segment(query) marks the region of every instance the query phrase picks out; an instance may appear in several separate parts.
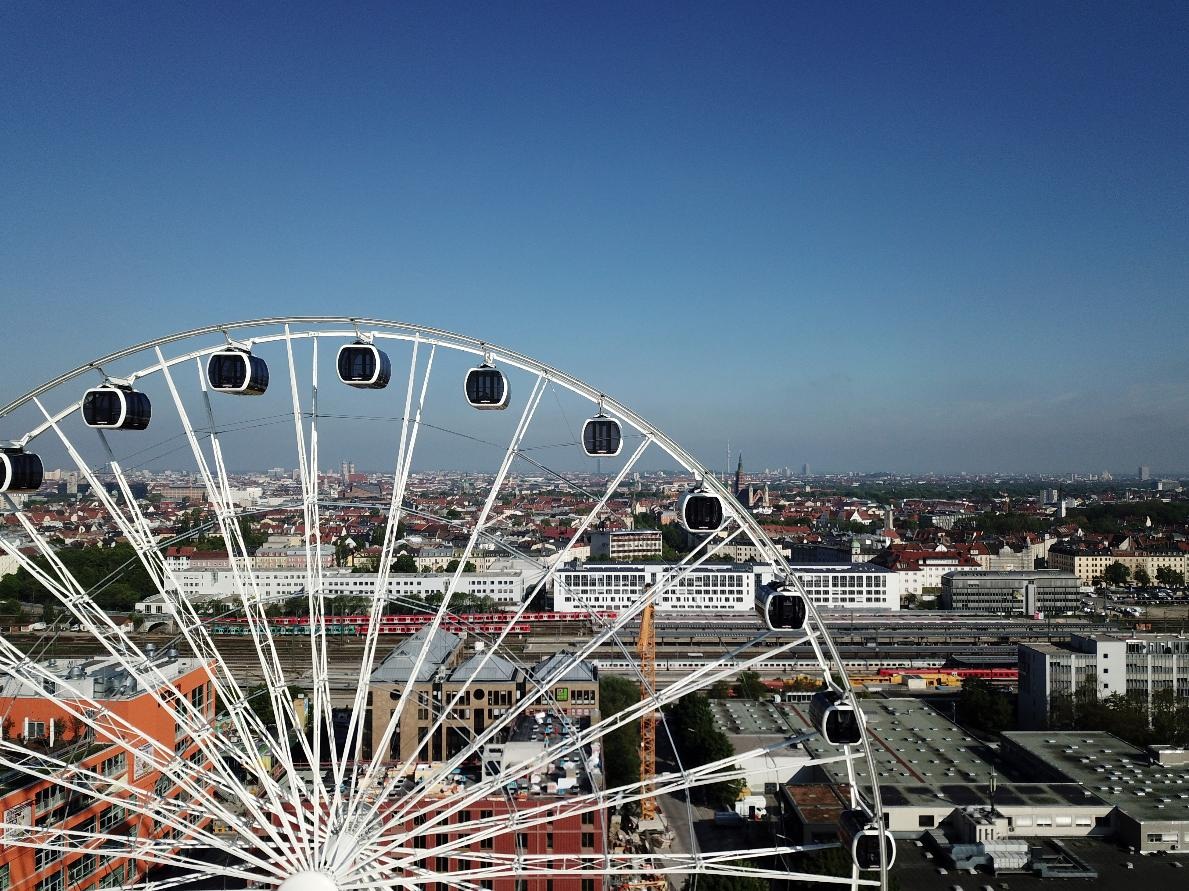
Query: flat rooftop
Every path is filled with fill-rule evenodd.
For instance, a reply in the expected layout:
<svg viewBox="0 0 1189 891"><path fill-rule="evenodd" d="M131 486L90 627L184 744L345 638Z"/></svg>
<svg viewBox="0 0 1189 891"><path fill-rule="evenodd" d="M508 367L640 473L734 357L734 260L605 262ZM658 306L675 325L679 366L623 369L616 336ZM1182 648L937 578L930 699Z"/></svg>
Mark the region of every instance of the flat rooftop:
<svg viewBox="0 0 1189 891"><path fill-rule="evenodd" d="M1148 753L1108 733L1095 731L1015 731L1002 734L1005 739L1048 767L1055 776L1077 784L1138 820L1147 821L1189 821L1189 770L1184 766L1162 765L1153 761Z"/></svg>
<svg viewBox="0 0 1189 891"><path fill-rule="evenodd" d="M901 698L860 701L870 736L883 804L888 807L964 807L988 804L992 769L988 748L957 725L917 699ZM1106 807L1104 802L1075 782L1025 781L1016 783L997 773L994 801L997 806L1038 806L1060 804ZM797 732L810 728L807 704L796 703L779 706ZM839 752L815 735L805 742L805 748L813 757L826 757ZM848 781L844 762L823 766L837 784ZM866 763L862 758L854 763L856 777L862 787L870 782Z"/></svg>
<svg viewBox="0 0 1189 891"><path fill-rule="evenodd" d="M147 688L128 673L115 656L92 656L76 658L57 658L38 661L38 665L55 676L53 695L62 700L82 698L108 701L134 698L145 694ZM141 680L158 678L157 671L168 682L205 666L202 660L191 657L172 657L160 652L151 657L152 668L143 663L137 674ZM43 688L34 689L15 677L5 676L0 682L0 698L45 698ZM136 660L129 658L130 664L137 665Z"/></svg>

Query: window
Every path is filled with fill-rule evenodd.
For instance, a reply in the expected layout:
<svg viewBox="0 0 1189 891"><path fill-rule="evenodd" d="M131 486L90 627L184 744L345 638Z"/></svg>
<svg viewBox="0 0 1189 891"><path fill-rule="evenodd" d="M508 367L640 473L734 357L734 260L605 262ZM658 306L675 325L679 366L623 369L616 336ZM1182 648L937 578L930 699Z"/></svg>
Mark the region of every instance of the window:
<svg viewBox="0 0 1189 891"><path fill-rule="evenodd" d="M554 835L552 831L546 833L546 847L548 850L552 850L554 846Z"/></svg>
<svg viewBox="0 0 1189 891"><path fill-rule="evenodd" d="M584 848L590 848L594 846L594 832L583 832L581 835L581 846Z"/></svg>
<svg viewBox="0 0 1189 891"><path fill-rule="evenodd" d="M61 858L62 854L60 850L55 849L37 848L35 851L35 870L39 871Z"/></svg>
<svg viewBox="0 0 1189 891"><path fill-rule="evenodd" d="M595 880L590 878L584 878L581 882L581 891L595 891Z"/></svg>
<svg viewBox="0 0 1189 891"><path fill-rule="evenodd" d="M57 871L38 882L36 886L36 891L63 891L64 885L63 878L63 874L61 870Z"/></svg>
<svg viewBox="0 0 1189 891"><path fill-rule="evenodd" d="M87 854L79 858L69 865L68 870L68 880L70 884L75 884L81 881L94 872L95 868L96 859L94 854Z"/></svg>
<svg viewBox="0 0 1189 891"><path fill-rule="evenodd" d="M587 811L582 814L581 819L582 825L587 826L594 826L594 813L591 811Z"/></svg>
<svg viewBox="0 0 1189 891"><path fill-rule="evenodd" d="M7 891L11 884L10 871L10 864L5 864L0 867L0 891Z"/></svg>
<svg viewBox="0 0 1189 891"><path fill-rule="evenodd" d="M918 815L918 827L930 828L935 826L935 817L932 815Z"/></svg>
<svg viewBox="0 0 1189 891"><path fill-rule="evenodd" d="M480 850L493 850L493 845L494 839L489 836L480 840Z"/></svg>

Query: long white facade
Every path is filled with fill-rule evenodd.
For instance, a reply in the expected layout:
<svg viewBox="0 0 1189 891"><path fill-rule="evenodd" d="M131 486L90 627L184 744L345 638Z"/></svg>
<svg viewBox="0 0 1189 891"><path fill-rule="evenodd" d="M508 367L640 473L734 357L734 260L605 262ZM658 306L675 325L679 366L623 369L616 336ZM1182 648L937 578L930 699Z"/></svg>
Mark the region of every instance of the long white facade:
<svg viewBox="0 0 1189 891"><path fill-rule="evenodd" d="M554 607L555 611L618 610L628 607L642 598L645 587L680 574L682 568L652 563L628 564L601 564L571 565L559 570L554 580ZM773 579L772 564L706 564L693 570L656 599L657 609L678 612L750 612L753 608L756 587ZM839 565L800 565L790 567L798 576L814 604L820 608L896 610L900 609L901 583L899 575L885 568L864 563Z"/></svg>
<svg viewBox="0 0 1189 891"><path fill-rule="evenodd" d="M646 587L667 580L673 582L656 599L657 610L679 612L749 612L753 610L756 586L772 579L772 565L704 564L681 576L686 568L657 563L625 564L592 564L571 565L558 570L554 578L554 610L560 612L585 612L591 610L622 610L641 600Z"/></svg>
<svg viewBox="0 0 1189 891"><path fill-rule="evenodd" d="M520 605L525 593L525 575L519 571L462 573L455 592L490 597L504 605ZM180 591L188 601L239 599L235 574L229 570L175 572ZM422 597L445 592L453 573L393 573L388 576L386 591L389 597ZM371 597L375 589L377 577L375 573L356 573L330 570L322 572L322 589L327 596ZM291 569L255 570L253 576L261 597L268 598L289 596L305 590L306 576L304 572Z"/></svg>
<svg viewBox="0 0 1189 891"><path fill-rule="evenodd" d="M900 574L870 563L855 563L831 565L794 565L790 567L800 580L808 595L817 608L898 610L901 605L902 581Z"/></svg>

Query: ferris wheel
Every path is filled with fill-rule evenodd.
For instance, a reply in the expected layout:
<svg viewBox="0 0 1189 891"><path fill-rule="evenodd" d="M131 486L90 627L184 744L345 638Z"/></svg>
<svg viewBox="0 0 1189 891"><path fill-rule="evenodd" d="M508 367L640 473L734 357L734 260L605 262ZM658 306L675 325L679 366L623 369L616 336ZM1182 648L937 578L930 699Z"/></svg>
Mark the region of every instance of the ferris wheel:
<svg viewBox="0 0 1189 891"><path fill-rule="evenodd" d="M295 891L408 888L533 891L689 886L712 876L883 888L896 850L885 823L865 721L824 624L785 559L735 497L687 451L619 401L570 375L495 344L437 329L374 319L303 317L253 320L197 329L130 347L70 371L0 408L0 550L35 583L53 618L30 637L0 637L0 768L19 778L4 801L2 858L31 865L9 882L33 890L53 871L79 887L211 887L210 880ZM743 544L766 569L751 611L720 647L661 660L643 650L645 615L698 608L702 581ZM714 701L713 707L779 723L742 732L733 753L695 758L678 738L674 709L735 683L743 673L792 663L795 654L821 688L792 708ZM794 839L775 820L710 832L712 791L757 782L751 765L778 763L766 780L783 784L790 768L830 794L837 831ZM592 585L580 580L589 534L646 496L668 511L683 547L652 567L643 585L627 567ZM127 564L99 579L87 576L63 545L67 526L76 540L126 543ZM407 572L418 535L456 543L437 572ZM611 750L638 747L640 728L657 739L657 765L626 776ZM363 453L387 455L382 475L320 472L324 462ZM528 521L547 522L559 503L578 518L556 526L549 548L523 534ZM139 621L121 625L108 614L116 591L140 597ZM614 710L599 701L600 682L614 674L635 694ZM79 499L47 503L41 495L52 465ZM181 510L145 493L149 471L180 499ZM262 529L290 543L267 562L255 536ZM432 474L447 453L475 469L467 474ZM684 649L724 617L702 611ZM222 556L222 565L186 566L204 548ZM267 461L287 468L253 491ZM567 608L546 605L565 577ZM494 598L506 607L477 614L472 604Z"/></svg>

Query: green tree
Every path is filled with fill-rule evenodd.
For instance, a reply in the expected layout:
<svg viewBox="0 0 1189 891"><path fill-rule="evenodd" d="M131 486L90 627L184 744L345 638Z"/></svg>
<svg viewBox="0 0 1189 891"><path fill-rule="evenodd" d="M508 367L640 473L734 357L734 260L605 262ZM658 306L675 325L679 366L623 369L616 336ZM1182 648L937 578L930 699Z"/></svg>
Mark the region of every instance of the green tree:
<svg viewBox="0 0 1189 891"><path fill-rule="evenodd" d="M638 719L617 728L606 735L603 742L603 752L609 789L640 781L640 724ZM639 686L625 678L604 674L599 680L600 711L605 717L609 717L637 703L639 699ZM639 814L638 802L625 806L625 813Z"/></svg>
<svg viewBox="0 0 1189 891"><path fill-rule="evenodd" d="M728 758L735 752L726 735L716 726L707 696L691 692L665 709L665 723L683 767L689 769ZM715 783L690 792L693 797L711 806L720 808L733 806L741 784L735 781Z"/></svg>
<svg viewBox="0 0 1189 891"><path fill-rule="evenodd" d="M1150 575L1145 568L1141 566L1136 568L1133 575L1134 580L1136 584L1142 587L1150 587L1152 582Z"/></svg>
<svg viewBox="0 0 1189 891"><path fill-rule="evenodd" d="M1126 584L1131 575L1130 570L1122 563L1116 560L1106 567L1104 574L1105 580L1112 585L1121 585Z"/></svg>
<svg viewBox="0 0 1189 891"><path fill-rule="evenodd" d="M1172 587L1182 587L1185 583L1184 574L1180 571L1170 568L1172 567L1162 566L1157 568L1156 575L1156 579L1160 585Z"/></svg>
<svg viewBox="0 0 1189 891"><path fill-rule="evenodd" d="M740 674L734 689L737 696L742 699L757 700L765 698L769 692L762 682L757 672L744 671Z"/></svg>
<svg viewBox="0 0 1189 891"><path fill-rule="evenodd" d="M974 677L964 680L958 702L960 720L965 724L980 729L997 732L1013 728L1015 724L1014 715L1014 700L1011 695L994 687L988 681Z"/></svg>
<svg viewBox="0 0 1189 891"><path fill-rule="evenodd" d="M393 562L391 567L393 572L402 573L417 573L417 567L415 557L410 553L406 552L399 555Z"/></svg>
<svg viewBox="0 0 1189 891"><path fill-rule="evenodd" d="M455 572L459 568L460 561L456 558L451 560L446 564L445 571L451 573ZM463 567L463 572L468 573L473 573L478 571L474 562L468 560Z"/></svg>

